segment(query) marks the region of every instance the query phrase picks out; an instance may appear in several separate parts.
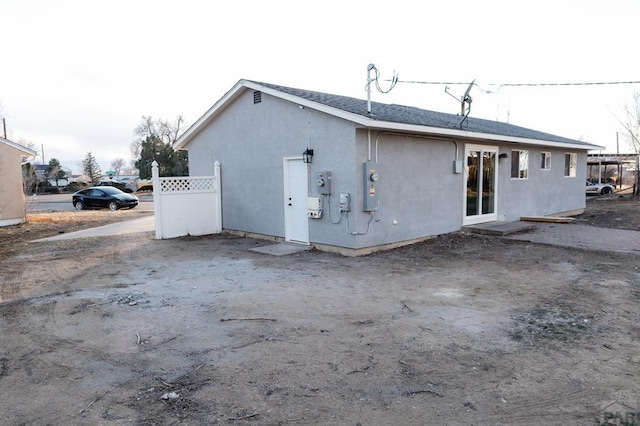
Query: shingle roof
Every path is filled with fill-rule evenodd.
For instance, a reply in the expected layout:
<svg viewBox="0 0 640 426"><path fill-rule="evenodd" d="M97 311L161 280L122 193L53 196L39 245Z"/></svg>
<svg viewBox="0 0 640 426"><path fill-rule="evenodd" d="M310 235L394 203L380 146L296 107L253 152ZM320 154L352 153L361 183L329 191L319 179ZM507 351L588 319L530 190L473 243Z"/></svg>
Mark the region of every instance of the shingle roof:
<svg viewBox="0 0 640 426"><path fill-rule="evenodd" d="M586 149L593 149L598 147L589 143L534 130L510 124L471 117L467 117L464 121L460 115L432 111L408 106L371 102L371 114L367 110L367 101L355 98L293 88L260 82L252 81L253 83L294 96L378 121L431 127L456 130L463 130L467 132L480 133L571 144L576 145L584 145Z"/></svg>

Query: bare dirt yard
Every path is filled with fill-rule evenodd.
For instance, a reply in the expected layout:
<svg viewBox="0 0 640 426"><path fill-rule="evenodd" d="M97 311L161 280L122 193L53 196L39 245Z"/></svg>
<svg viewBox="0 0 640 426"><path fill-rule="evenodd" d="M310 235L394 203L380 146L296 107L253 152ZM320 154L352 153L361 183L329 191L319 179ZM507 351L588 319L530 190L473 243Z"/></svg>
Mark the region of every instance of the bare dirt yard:
<svg viewBox="0 0 640 426"><path fill-rule="evenodd" d="M640 416L640 255L577 249L461 233L445 235L422 243L354 259L312 250L285 256L272 256L249 251L269 242L228 235L154 240L152 233L34 243L32 239L137 216L134 210L127 212L75 212L32 215L28 224L0 229L0 425L247 425L420 425L639 424ZM575 223L640 230L640 201L589 200L587 210Z"/></svg>

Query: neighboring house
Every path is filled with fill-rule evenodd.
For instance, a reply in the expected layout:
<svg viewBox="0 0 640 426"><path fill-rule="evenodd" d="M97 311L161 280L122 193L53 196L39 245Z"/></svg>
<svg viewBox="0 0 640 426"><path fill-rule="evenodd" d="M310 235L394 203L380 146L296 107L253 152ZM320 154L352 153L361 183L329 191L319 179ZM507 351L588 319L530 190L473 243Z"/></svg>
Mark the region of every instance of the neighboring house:
<svg viewBox="0 0 640 426"><path fill-rule="evenodd" d="M509 124L397 105L393 105L245 80L241 80L179 138L175 149L188 149L190 174L194 176L212 175L215 161L221 162L223 228L228 231L312 245L320 249L356 255L419 241L426 238L459 230L465 225L494 221L518 221L522 216L567 215L583 212L585 205L585 183L587 151L602 147ZM303 151L313 150L311 163L303 163Z"/></svg>
<svg viewBox="0 0 640 426"><path fill-rule="evenodd" d="M88 175L84 174L70 174L71 178L69 183L76 183L82 185L87 185L87 186L91 184L91 179Z"/></svg>
<svg viewBox="0 0 640 426"><path fill-rule="evenodd" d="M47 168L50 167L46 164L33 165L35 176L39 182L43 182L48 181L49 186L56 187L66 187L71 182L70 178L72 175L72 170L66 167L60 167L60 169L66 173L67 179L58 179L57 183L56 180L51 178L47 179L46 176Z"/></svg>
<svg viewBox="0 0 640 426"><path fill-rule="evenodd" d="M16 143L0 137L0 226L5 226L18 224L25 221L26 215L25 197L24 193L22 169L22 157L27 156L34 156L38 153L30 149Z"/></svg>

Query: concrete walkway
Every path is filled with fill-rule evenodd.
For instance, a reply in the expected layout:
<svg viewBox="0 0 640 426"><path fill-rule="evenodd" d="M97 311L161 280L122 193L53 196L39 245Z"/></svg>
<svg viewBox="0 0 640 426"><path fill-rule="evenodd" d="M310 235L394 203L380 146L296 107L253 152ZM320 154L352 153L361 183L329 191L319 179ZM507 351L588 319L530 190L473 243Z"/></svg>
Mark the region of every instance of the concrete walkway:
<svg viewBox="0 0 640 426"><path fill-rule="evenodd" d="M149 215L144 217L120 222L93 228L68 233L60 234L50 237L34 240L34 242L55 241L89 237L116 235L146 232L151 232L155 231L155 219L153 215Z"/></svg>
<svg viewBox="0 0 640 426"><path fill-rule="evenodd" d="M613 252L632 253L640 255L640 231L635 231L607 228L603 228L573 224L553 223L536 223L534 229L528 232L511 234L505 235L503 238L549 244L555 245Z"/></svg>
<svg viewBox="0 0 640 426"><path fill-rule="evenodd" d="M463 231L489 234L509 239L594 250L602 250L612 252L631 253L640 255L640 231L633 231L562 223L528 222L496 222L487 224L475 225L471 227L465 227ZM153 215L145 217L89 229L67 233L41 239L34 241L53 241L79 238L147 232L155 232L155 220ZM290 250L296 251L310 248L283 244L269 246L256 249L256 251L269 252L274 250L280 254L288 254Z"/></svg>

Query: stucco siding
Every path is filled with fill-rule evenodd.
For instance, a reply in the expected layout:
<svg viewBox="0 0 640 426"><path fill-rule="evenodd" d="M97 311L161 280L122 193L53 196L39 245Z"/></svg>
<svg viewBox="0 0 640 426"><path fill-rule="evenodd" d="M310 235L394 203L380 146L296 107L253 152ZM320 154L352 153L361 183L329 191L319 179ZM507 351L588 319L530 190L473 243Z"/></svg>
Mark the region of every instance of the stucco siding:
<svg viewBox="0 0 640 426"><path fill-rule="evenodd" d="M285 233L284 208L284 178L283 161L285 157L300 158L307 147L314 148L315 154L310 170L309 185L315 172L335 163L334 172L339 181L353 174L344 164L348 164L354 157L353 150L354 124L263 94L261 103L253 104L253 91L247 90L208 126L193 139L188 146L190 169L190 175L211 175L215 161L221 161L223 228L283 237ZM314 234L310 225L310 238Z"/></svg>
<svg viewBox="0 0 640 426"><path fill-rule="evenodd" d="M246 89L223 106L209 123L191 137L187 145L191 176L212 175L215 161L221 162L222 207L223 229L285 238L285 159L300 159L306 147L314 150L313 162L307 165L307 196L322 198L322 218L307 219L309 243L351 249L361 249L401 243L458 231L465 220L465 148L467 144L498 146L498 154L507 154L507 158L497 159L497 216L497 220L516 221L523 216L547 215L585 208L586 151L477 140L458 140L368 129L347 119L262 92L260 103L254 103L254 90ZM368 161L375 162L379 178L377 182L378 208L372 212L363 211L363 164ZM511 179L512 149L529 151L527 179ZM331 172L331 194L321 196L316 185L317 172ZM564 177L565 153L577 153L576 177ZM351 193L351 210L345 213L339 211L340 193ZM540 153L551 152L550 170L541 170ZM454 173L454 160L464 164L461 173Z"/></svg>
<svg viewBox="0 0 640 426"><path fill-rule="evenodd" d="M21 165L21 152L5 144L0 144L0 176L2 183L0 186L0 226L9 225L24 222L26 213L25 204L25 198L23 190Z"/></svg>
<svg viewBox="0 0 640 426"><path fill-rule="evenodd" d="M498 160L499 166L498 215L500 220L516 221L525 216L541 216L582 209L586 206L585 190L586 166L586 153L566 150L525 146L515 147L511 146L500 146L500 153L506 153L508 158ZM511 178L511 160L514 150L527 150L529 157L527 179L517 179ZM568 152L577 154L576 177L564 177L565 156ZM551 156L550 170L541 169L541 152L549 152Z"/></svg>
<svg viewBox="0 0 640 426"><path fill-rule="evenodd" d="M462 174L453 174L453 164L455 157L455 146L452 142L412 136L401 136L383 133L379 136L373 133L372 161L377 151L379 207L369 227L369 232L358 237L358 248L393 243L447 233L459 229L462 221ZM370 217L367 213L359 212L357 229L364 230ZM368 150L365 138L360 137L358 147L363 154ZM358 186L362 188L362 162L359 162Z"/></svg>

